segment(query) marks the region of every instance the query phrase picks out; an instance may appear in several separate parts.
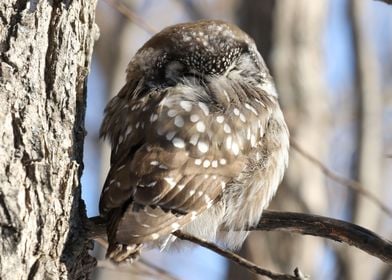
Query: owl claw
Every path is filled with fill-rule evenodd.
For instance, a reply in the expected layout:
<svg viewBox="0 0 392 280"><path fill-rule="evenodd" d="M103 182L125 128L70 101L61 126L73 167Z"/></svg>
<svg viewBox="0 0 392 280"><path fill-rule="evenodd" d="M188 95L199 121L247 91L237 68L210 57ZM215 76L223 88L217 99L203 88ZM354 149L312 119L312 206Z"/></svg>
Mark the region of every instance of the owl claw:
<svg viewBox="0 0 392 280"><path fill-rule="evenodd" d="M140 255L140 250L142 246L142 244L135 244L131 245L121 244L116 243L118 244L112 245L110 246L107 252L107 253L106 257L112 260L113 262L118 263L124 262L133 263L139 259Z"/></svg>

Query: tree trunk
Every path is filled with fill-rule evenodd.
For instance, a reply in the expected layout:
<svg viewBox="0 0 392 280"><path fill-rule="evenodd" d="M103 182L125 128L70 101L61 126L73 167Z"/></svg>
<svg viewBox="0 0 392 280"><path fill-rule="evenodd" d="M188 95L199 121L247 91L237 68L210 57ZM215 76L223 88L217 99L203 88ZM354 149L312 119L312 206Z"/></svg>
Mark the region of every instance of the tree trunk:
<svg viewBox="0 0 392 280"><path fill-rule="evenodd" d="M329 123L330 118L328 108L329 99L324 74L324 60L322 46L322 42L328 9L328 1L311 1L303 0L297 1L283 0L277 2L275 17L275 37L273 42L274 50L272 58L272 65L281 103L291 134L291 141L296 142L312 155L324 162L328 151ZM328 206L328 199L324 174L314 165L293 150L290 154L290 160L281 191L273 202L277 205L281 205L285 209L308 208L300 210L313 213L326 214ZM281 265L289 263L298 266L307 274L316 279L319 271L315 256L322 256L324 243L320 239L292 237L290 253L288 253L286 248L280 251L279 257ZM278 248L281 241L277 239L274 248Z"/></svg>
<svg viewBox="0 0 392 280"><path fill-rule="evenodd" d="M353 37L353 47L355 63L355 77L354 86L357 110L356 115L358 120L357 145L357 162L354 167L355 176L358 181L374 195L377 197L383 197L382 172L383 166L382 162L383 144L382 125L383 119L382 114L383 110L382 105L382 100L380 70L375 52L374 52L370 34L367 32L370 28L366 20L368 17L368 1L362 0L349 0L349 9L350 25ZM379 227L382 222L382 217L380 208L365 197L355 193L352 208L353 220L356 224L364 226L375 231L380 231ZM381 270L381 263L376 260L356 251L349 251L347 260L351 273L351 279L375 279L377 272Z"/></svg>
<svg viewBox="0 0 392 280"><path fill-rule="evenodd" d="M86 93L85 83L89 67L94 40L98 33L94 21L95 1L48 1L2 0L0 4L0 133L1 140L0 153L0 221L1 225L0 264L0 279L85 279L96 261L88 255L89 243L85 240L81 224L85 214L84 207L80 199L80 177L83 167L82 161L84 133L84 117Z"/></svg>

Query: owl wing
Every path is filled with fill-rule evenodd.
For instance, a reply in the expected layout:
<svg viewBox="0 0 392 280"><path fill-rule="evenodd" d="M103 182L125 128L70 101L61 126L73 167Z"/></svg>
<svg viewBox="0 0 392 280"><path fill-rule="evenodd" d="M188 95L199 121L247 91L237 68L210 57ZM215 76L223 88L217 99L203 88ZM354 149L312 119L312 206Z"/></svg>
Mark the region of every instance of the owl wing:
<svg viewBox="0 0 392 280"><path fill-rule="evenodd" d="M190 222L219 199L227 183L238 176L244 169L247 163L247 156L251 149L260 143L269 114L262 104L239 103L238 100L232 100L234 105L223 108L198 100L200 93L191 88L175 87L162 90L152 91L141 97L129 99L121 94L114 99L116 111L111 112L110 104L103 126L103 132L112 138L112 156L111 167L101 196L100 205L101 213L115 213L115 224L110 234L117 242L127 244L136 244L160 238L180 228Z"/></svg>

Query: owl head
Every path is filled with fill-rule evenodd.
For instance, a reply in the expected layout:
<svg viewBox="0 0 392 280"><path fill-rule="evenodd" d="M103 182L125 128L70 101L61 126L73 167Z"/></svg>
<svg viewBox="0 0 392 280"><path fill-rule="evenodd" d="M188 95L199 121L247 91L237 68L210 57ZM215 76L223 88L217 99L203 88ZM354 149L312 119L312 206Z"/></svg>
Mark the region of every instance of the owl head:
<svg viewBox="0 0 392 280"><path fill-rule="evenodd" d="M246 76L253 75L257 76L261 78L269 76L268 71L262 58L258 52L254 42L247 34L234 25L222 21L214 20L203 20L195 22L179 24L165 28L149 40L144 45L136 54L128 66L127 74L127 80L137 80L139 76L144 78L146 82L154 86L163 86L176 84L180 80L185 77L197 77L200 79L216 76L227 75L232 71L240 71L246 72Z"/></svg>

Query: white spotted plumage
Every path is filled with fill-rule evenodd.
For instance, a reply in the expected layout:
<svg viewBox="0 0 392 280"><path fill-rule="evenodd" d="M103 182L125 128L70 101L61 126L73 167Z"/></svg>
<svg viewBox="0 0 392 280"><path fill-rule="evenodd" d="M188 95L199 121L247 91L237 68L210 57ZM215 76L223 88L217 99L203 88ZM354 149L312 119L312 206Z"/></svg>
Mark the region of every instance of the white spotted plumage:
<svg viewBox="0 0 392 280"><path fill-rule="evenodd" d="M257 222L280 182L287 160L288 132L273 89L270 95L267 89L273 87L273 83L264 64L251 39L235 26L218 21L203 21L168 28L154 36L134 57L128 67L127 83L118 95L108 105L101 133L110 139L112 146L111 166L100 201L100 211L108 220L109 257L116 261L121 261L127 256L131 258L146 244L161 248L170 247L174 240L169 234L180 229L210 241L218 239L233 249L241 244L247 233L238 230Z"/></svg>

